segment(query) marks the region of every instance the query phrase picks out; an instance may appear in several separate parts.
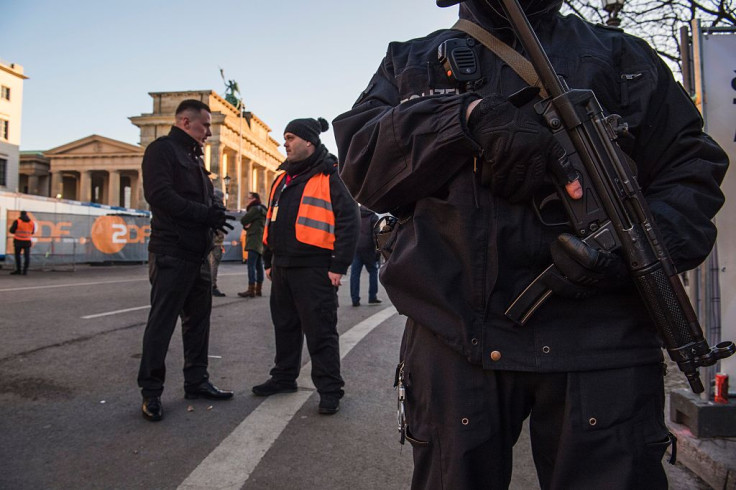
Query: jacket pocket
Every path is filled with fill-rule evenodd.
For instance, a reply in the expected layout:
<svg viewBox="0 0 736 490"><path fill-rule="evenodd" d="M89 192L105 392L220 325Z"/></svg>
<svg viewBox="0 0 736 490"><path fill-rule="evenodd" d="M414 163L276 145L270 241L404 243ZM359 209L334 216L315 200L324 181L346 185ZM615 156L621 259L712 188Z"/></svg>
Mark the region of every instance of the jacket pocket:
<svg viewBox="0 0 736 490"><path fill-rule="evenodd" d="M408 426L406 429L406 439L413 447L422 448L430 446L430 439L425 440L419 439L414 436Z"/></svg>

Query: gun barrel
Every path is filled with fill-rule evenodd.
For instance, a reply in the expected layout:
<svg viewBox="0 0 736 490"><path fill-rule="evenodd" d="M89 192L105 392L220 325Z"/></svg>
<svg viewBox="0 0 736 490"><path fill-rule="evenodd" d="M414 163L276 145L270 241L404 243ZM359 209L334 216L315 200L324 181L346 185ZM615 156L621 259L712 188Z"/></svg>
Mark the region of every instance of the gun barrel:
<svg viewBox="0 0 736 490"><path fill-rule="evenodd" d="M522 8L517 0L501 0L502 6L523 46L527 52L536 71L550 97L554 98L566 92L566 88L557 76L551 63L541 45Z"/></svg>

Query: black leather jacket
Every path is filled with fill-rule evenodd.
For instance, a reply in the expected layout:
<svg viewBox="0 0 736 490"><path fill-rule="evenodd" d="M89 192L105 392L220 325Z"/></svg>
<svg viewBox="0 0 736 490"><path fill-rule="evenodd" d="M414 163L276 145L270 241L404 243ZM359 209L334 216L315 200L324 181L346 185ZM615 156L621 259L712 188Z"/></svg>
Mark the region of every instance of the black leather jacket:
<svg viewBox="0 0 736 490"><path fill-rule="evenodd" d="M208 176L209 172L203 166L201 146L192 138L178 127L172 127L169 135L158 138L145 149L142 165L144 195L152 210L151 233L148 250L153 253L169 255L193 262L202 261L212 248L213 238L213 231L206 223L207 211L215 202L213 186Z"/></svg>
<svg viewBox="0 0 736 490"><path fill-rule="evenodd" d="M661 360L660 340L633 286L580 301L552 297L523 328L515 326L502 314L515 297L551 262L549 245L560 232L569 231L566 225L548 226L541 223L530 204L510 204L479 185L472 169L477 147L466 131L464 111L473 95L460 93L437 60L437 47L445 40L466 35L458 31L441 30L419 39L391 43L380 67L352 109L332 122L339 150L341 177L358 202L376 211L394 213L402 219L394 236L393 253L381 271L381 280L397 310L427 328L470 361L494 369L533 371L566 371L600 369L644 364ZM537 33L554 66L571 88L592 88L607 113L619 113L631 128L631 137L620 144L637 164L640 182L668 248L680 271L697 266L708 254L717 233L711 220L724 201L719 185L729 164L726 155L702 130L702 119L686 93L673 79L670 71L644 41L613 29L592 25L573 16L563 17L554 9L533 19ZM485 80L477 93L511 95L526 84L492 53L480 46L476 47ZM509 28L484 25L500 37L513 43Z"/></svg>

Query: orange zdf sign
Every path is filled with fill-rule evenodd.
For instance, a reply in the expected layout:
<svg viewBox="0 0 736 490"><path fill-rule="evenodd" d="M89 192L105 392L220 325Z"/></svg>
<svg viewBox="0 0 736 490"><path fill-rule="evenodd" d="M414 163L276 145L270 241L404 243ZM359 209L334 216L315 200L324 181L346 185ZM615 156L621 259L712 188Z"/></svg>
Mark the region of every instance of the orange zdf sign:
<svg viewBox="0 0 736 490"><path fill-rule="evenodd" d="M97 216L89 227L92 217L79 215L80 216L65 215L65 219L55 219L54 215L49 213L28 211L28 215L36 225L32 240L34 244L65 243L76 242L82 244L88 243L90 240L98 251L104 254L115 254L121 251L127 244L145 244L151 233L150 224L137 224L131 220L127 221L121 216ZM8 210L8 224L12 222L19 217L19 211L12 211ZM8 234L8 247L12 246L12 235Z"/></svg>
<svg viewBox="0 0 736 490"><path fill-rule="evenodd" d="M94 222L91 229L91 239L95 247L101 252L107 254L112 254L120 252L127 244L140 243L145 243L146 238L150 237L150 225L139 226L133 223L127 223L121 216L100 216Z"/></svg>

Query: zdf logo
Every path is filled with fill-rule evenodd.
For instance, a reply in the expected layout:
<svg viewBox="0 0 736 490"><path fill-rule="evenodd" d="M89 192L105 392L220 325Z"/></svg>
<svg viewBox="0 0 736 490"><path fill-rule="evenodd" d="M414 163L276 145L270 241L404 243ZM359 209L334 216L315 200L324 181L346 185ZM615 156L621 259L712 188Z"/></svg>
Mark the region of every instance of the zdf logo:
<svg viewBox="0 0 736 490"><path fill-rule="evenodd" d="M133 223L127 223L121 216L100 216L94 222L91 229L91 239L95 247L101 252L107 254L114 254L120 252L128 243L144 243L146 238L150 236L150 225L139 226Z"/></svg>

